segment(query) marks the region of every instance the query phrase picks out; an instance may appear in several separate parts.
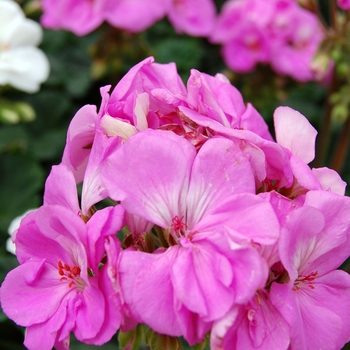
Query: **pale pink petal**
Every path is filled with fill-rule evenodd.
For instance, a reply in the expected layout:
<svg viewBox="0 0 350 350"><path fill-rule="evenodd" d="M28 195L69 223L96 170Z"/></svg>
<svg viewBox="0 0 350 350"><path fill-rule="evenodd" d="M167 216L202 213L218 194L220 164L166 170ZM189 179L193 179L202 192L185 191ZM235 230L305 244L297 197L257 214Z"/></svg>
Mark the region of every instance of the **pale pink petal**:
<svg viewBox="0 0 350 350"><path fill-rule="evenodd" d="M222 138L215 138L207 141L200 149L193 163L191 174L191 180L187 198L187 222L188 228L192 228L209 211L233 195L241 193L255 193L255 180L249 162L240 149L232 141Z"/></svg>
<svg viewBox="0 0 350 350"><path fill-rule="evenodd" d="M305 117L297 111L294 110L288 107L279 107L275 110L274 117L274 121L276 137L277 142L282 146L290 150L293 155L301 159L306 164L310 163L315 158L315 140L317 133L315 129Z"/></svg>
<svg viewBox="0 0 350 350"><path fill-rule="evenodd" d="M83 339L83 342L88 344L101 345L107 342L115 335L121 324L121 312L120 299L112 298L111 296L114 292L111 282L107 274L107 268L103 267L100 271L99 288L102 292L104 296L104 300L105 306L103 314L103 322L101 326L100 330L94 338ZM91 308L95 311L95 306Z"/></svg>
<svg viewBox="0 0 350 350"><path fill-rule="evenodd" d="M46 181L45 187L44 198L44 205L60 205L69 209L74 213L78 215L80 211L78 200L78 196L77 192L75 179L73 173L63 164L57 166L53 166L51 172Z"/></svg>
<svg viewBox="0 0 350 350"><path fill-rule="evenodd" d="M299 158L293 155L292 155L290 159L290 164L295 180L294 186L292 188L292 192L291 197L299 195L299 194L303 194L310 190L321 190L322 188L317 178L311 170L310 167Z"/></svg>
<svg viewBox="0 0 350 350"><path fill-rule="evenodd" d="M175 246L160 254L150 254L133 251L123 251L121 255L120 264L120 280L125 300L128 305L132 310L132 315L139 321L148 325L156 332L173 336L180 336L182 333L174 310L180 307L176 302L170 273L180 247Z"/></svg>
<svg viewBox="0 0 350 350"><path fill-rule="evenodd" d="M26 330L24 344L28 349L35 349L39 348L43 350L51 350L53 347L58 334L60 329L66 320L67 316L67 303L68 302L64 301L61 306L53 316L46 322L30 325ZM74 323L69 330L71 331L74 325ZM63 347L62 349L68 349ZM58 347L57 350L60 350Z"/></svg>
<svg viewBox="0 0 350 350"><path fill-rule="evenodd" d="M231 260L231 264L233 268L234 278L233 284L235 300L238 304L245 304L253 297L256 291L264 286L267 279L268 271L266 263L255 249L251 248L239 249L232 251L232 253L225 252L225 255Z"/></svg>
<svg viewBox="0 0 350 350"><path fill-rule="evenodd" d="M60 276L56 268L42 260L33 260L24 263L8 273L1 287L1 304L2 308L8 317L15 320L18 325L25 326L29 326L36 323L45 322L55 314L59 308L63 298L70 291L66 283L60 283Z"/></svg>
<svg viewBox="0 0 350 350"><path fill-rule="evenodd" d="M101 179L101 167L100 165L102 161L108 154L121 145L121 139L114 137L109 138L102 132L98 129L95 134L94 142L94 146L91 151L88 164L85 172L81 200L81 205L82 213L89 218L91 216L90 207L108 197L106 190Z"/></svg>
<svg viewBox="0 0 350 350"><path fill-rule="evenodd" d="M238 90L227 81L222 78L214 77L196 70L192 68L187 84L188 93L186 97L186 100L192 108L202 114L219 122L226 127L240 127L240 119L245 110L245 106L242 96Z"/></svg>
<svg viewBox="0 0 350 350"><path fill-rule="evenodd" d="M169 132L147 130L130 138L127 143L112 154L103 165L103 177L109 196L115 200L120 200L127 211L166 228L170 225L175 216L182 217L185 213L185 202L188 188L190 167L195 155L195 148L187 141Z"/></svg>
<svg viewBox="0 0 350 350"><path fill-rule="evenodd" d="M169 20L171 23L179 33L184 32L192 36L206 36L210 34L214 26L216 9L213 0L178 0L173 2L173 3L169 10L168 15Z"/></svg>
<svg viewBox="0 0 350 350"><path fill-rule="evenodd" d="M105 252L104 244L106 236L113 236L123 227L124 223L124 209L120 205L113 207L108 207L97 211L89 220L86 225L86 232L87 242L86 247L89 266L97 266L102 260L104 256Z"/></svg>
<svg viewBox="0 0 350 350"><path fill-rule="evenodd" d="M257 196L252 194L247 193L235 196L220 203L210 211L206 215L202 220L196 224L193 230L201 232L207 232L220 230L220 228L225 228L225 232L221 232L233 243L250 244L252 241L261 244L272 244L276 242L279 236L280 226L277 218L272 206L268 202Z"/></svg>
<svg viewBox="0 0 350 350"><path fill-rule="evenodd" d="M305 206L295 210L290 214L286 223L287 230L282 231L279 243L280 258L285 268L288 272L291 280L293 281L298 277L299 271L307 270L310 259L311 254L312 255L317 244L318 234L325 228L325 221L324 217L320 211L314 208L307 206Z"/></svg>
<svg viewBox="0 0 350 350"><path fill-rule="evenodd" d="M57 266L58 261L64 259L66 263L71 263L71 258L69 255L57 241L50 236L50 231L48 236L44 235L41 231L36 221L44 217L45 223L49 211L44 210L44 213L37 216L37 212L33 212L29 214L23 219L17 232L15 241L16 245L16 250L17 258L21 264L35 256L38 259L44 259L53 266ZM71 246L73 241L69 241ZM38 212L43 210L39 208ZM29 240L31 244L27 244Z"/></svg>
<svg viewBox="0 0 350 350"><path fill-rule="evenodd" d="M167 7L167 1L157 1L151 0L147 1L141 0L121 0L119 1L112 1L108 10L105 15L107 20L112 26L132 32L139 32L144 30L151 26L155 22L161 19L165 14Z"/></svg>
<svg viewBox="0 0 350 350"><path fill-rule="evenodd" d="M211 349L216 350L223 349L227 350L236 349L254 349L271 350L269 349L283 350L287 349L289 344L289 326L276 308L272 304L267 293L259 291L246 306L235 306L223 319L214 324L211 334Z"/></svg>
<svg viewBox="0 0 350 350"><path fill-rule="evenodd" d="M97 117L96 106L90 105L85 105L76 113L72 120L68 129L66 145L62 159L62 163L68 166L74 173L77 183L81 182L83 179L88 157L89 157L95 134L95 125Z"/></svg>
<svg viewBox="0 0 350 350"><path fill-rule="evenodd" d="M230 287L233 277L234 277L230 263L225 256L216 251L211 245L198 243L193 244L187 244L184 248L179 250L178 254L172 268L171 278L173 285L176 298L180 301L191 311L198 314L202 320L207 322L212 321L221 317L229 310L234 301L234 295Z"/></svg>
<svg viewBox="0 0 350 350"><path fill-rule="evenodd" d="M321 274L332 271L337 268L348 258L350 250L350 231L349 229L350 219L348 214L350 209L350 202L349 197L345 197L337 195L331 192L319 191L309 191L305 197L305 205L309 205L316 208L322 212L325 220L325 227L322 232L317 236L317 243L310 257L308 272L309 273L316 270Z"/></svg>
<svg viewBox="0 0 350 350"><path fill-rule="evenodd" d="M272 141L273 140L268 128L268 126L264 119L254 107L252 104L248 103L245 112L241 115L241 119L240 126L242 129L251 131L255 133L261 137L270 141Z"/></svg>
<svg viewBox="0 0 350 350"><path fill-rule="evenodd" d="M75 326L74 333L78 340L82 341L95 337L99 332L104 322L105 312L105 300L104 296L96 284L96 279L94 279L89 286L85 286L83 293L81 293L81 303L76 311L76 322Z"/></svg>
<svg viewBox="0 0 350 350"><path fill-rule="evenodd" d="M43 0L43 15L41 19L41 22L44 27L54 29L64 29L72 31L77 35L85 35L97 28L103 21L105 8L104 1L98 0L93 2L82 0L63 0L59 2L55 0Z"/></svg>
<svg viewBox="0 0 350 350"><path fill-rule="evenodd" d="M320 183L323 189L327 191L331 191L342 196L345 195L345 191L347 184L346 182L342 180L339 174L335 171L331 169L324 167L322 168L313 168L312 171Z"/></svg>

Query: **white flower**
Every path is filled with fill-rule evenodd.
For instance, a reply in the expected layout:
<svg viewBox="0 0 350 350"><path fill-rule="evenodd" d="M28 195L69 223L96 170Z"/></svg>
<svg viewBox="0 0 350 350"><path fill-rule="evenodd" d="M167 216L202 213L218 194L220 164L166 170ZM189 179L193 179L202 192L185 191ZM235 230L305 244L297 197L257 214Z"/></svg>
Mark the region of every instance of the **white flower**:
<svg viewBox="0 0 350 350"><path fill-rule="evenodd" d="M47 58L43 52L36 47L42 40L42 27L36 22L26 18L22 10L18 4L11 0L0 0L0 85L4 85L8 84L18 89L32 93L38 91L41 83L47 79L49 74L49 63Z"/></svg>
<svg viewBox="0 0 350 350"><path fill-rule="evenodd" d="M12 220L8 228L8 233L10 236L11 237L7 239L6 246L6 250L11 253L15 255L16 253L16 249L15 244L13 241L13 237L15 232L19 227L22 219L29 213L36 210L37 209L30 209L26 211L26 212Z"/></svg>

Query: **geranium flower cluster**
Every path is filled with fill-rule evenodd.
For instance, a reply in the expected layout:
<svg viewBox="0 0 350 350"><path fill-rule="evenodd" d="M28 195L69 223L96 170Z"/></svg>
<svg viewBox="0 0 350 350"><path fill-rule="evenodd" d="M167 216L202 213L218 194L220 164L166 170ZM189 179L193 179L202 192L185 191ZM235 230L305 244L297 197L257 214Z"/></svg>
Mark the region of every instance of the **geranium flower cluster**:
<svg viewBox="0 0 350 350"><path fill-rule="evenodd" d="M273 70L282 75L287 75L298 81L304 81L315 80L315 73L311 63L325 34L316 15L300 6L296 0L232 0L225 3L219 16L215 31L211 38L211 42L222 44L222 55L227 65L234 71L243 73L252 71L258 63L270 64Z"/></svg>
<svg viewBox="0 0 350 350"><path fill-rule="evenodd" d="M139 32L145 30L159 20L166 16L177 31L181 33L185 33L195 36L206 36L210 34L213 27L216 14L215 6L213 0L136 0L132 1L128 0L42 0L43 14L41 21L44 27L55 29L65 29L73 32L78 35L85 35L100 26L106 20L111 26L131 32Z"/></svg>
<svg viewBox="0 0 350 350"><path fill-rule="evenodd" d="M53 167L46 183L43 206L25 217L15 235L16 252L20 265L8 274L1 288L1 302L4 312L19 325L26 327L25 345L30 349L68 349L71 331L82 342L99 345L108 341L118 330L129 331L139 324L145 324L155 332L174 337L183 336L191 345L201 342L210 331L210 349L339 349L350 339L350 276L337 268L348 258L350 251L350 199L344 196L345 184L337 173L327 168L311 169L308 165L314 158L315 130L303 115L288 107L278 107L274 114L276 142L271 136L263 119L250 103L245 105L241 95L223 75L210 76L193 69L185 87L173 64L156 64L150 57L132 68L109 94L110 86L101 88L102 101L99 111L92 105L86 105L77 112L70 125L62 163ZM82 181L81 205L79 204L76 184Z"/></svg>

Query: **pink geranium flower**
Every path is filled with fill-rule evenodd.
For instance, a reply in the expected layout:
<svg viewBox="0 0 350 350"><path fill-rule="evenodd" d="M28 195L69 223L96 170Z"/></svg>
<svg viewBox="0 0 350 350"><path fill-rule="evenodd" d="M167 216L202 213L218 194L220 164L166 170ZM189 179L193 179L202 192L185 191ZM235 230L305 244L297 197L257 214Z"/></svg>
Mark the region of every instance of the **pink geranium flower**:
<svg viewBox="0 0 350 350"><path fill-rule="evenodd" d="M265 290L259 290L253 298L245 305L236 306L222 319L214 323L211 331L210 346L211 350L228 350L253 349L268 350L272 349L277 350L284 350L288 348L290 342L289 337L289 326L280 313L272 304L269 297L269 293Z"/></svg>
<svg viewBox="0 0 350 350"><path fill-rule="evenodd" d="M315 15L299 6L296 0L273 0L269 1L259 0L232 0L225 3L218 18L216 26L211 38L211 42L222 44L222 55L228 67L237 72L248 72L253 70L258 63L269 63L276 72L282 75L287 75L299 81L307 81L316 79L311 63L324 36L321 25Z"/></svg>
<svg viewBox="0 0 350 350"><path fill-rule="evenodd" d="M139 32L146 29L165 16L170 0L109 0L105 13L105 18L108 23L115 27L132 32Z"/></svg>
<svg viewBox="0 0 350 350"><path fill-rule="evenodd" d="M104 21L105 8L108 0L95 0L91 1L87 0L43 0L42 4L43 8L43 15L41 19L41 22L44 27L54 29L63 29L71 31L78 35L85 35L94 30Z"/></svg>
<svg viewBox="0 0 350 350"><path fill-rule="evenodd" d="M279 253L284 269L271 287L271 299L273 304L281 313L290 326L291 349L312 349L316 348L329 349L340 349L350 338L350 277L345 271L335 270L349 256L350 250L349 227L349 215L350 205L349 198L323 191L309 191L305 197L305 202L303 206L291 212L287 217L284 231L282 231L279 241Z"/></svg>
<svg viewBox="0 0 350 350"><path fill-rule="evenodd" d="M168 16L170 21L178 32L184 32L190 35L197 36L204 36L209 35L214 25L216 14L215 6L212 0L112 0L43 0L43 14L41 21L44 27L55 29L63 29L71 31L78 35L85 35L96 29L105 21L117 28L125 30L129 32L140 32L145 30L162 18Z"/></svg>
<svg viewBox="0 0 350 350"><path fill-rule="evenodd" d="M211 0L172 0L167 13L170 22L178 32L183 33L181 32L194 36L207 36L211 33L215 23L216 15L215 3Z"/></svg>
<svg viewBox="0 0 350 350"><path fill-rule="evenodd" d="M16 255L21 265L8 273L1 287L1 305L5 313L18 324L27 328L24 345L30 349L50 349L54 346L61 350L69 347L69 335L72 331L78 339L86 343L100 345L110 340L121 324L121 314L120 303L107 274L108 265L99 268L105 252L105 245L122 225L123 219L123 211L121 207L107 208L96 213L86 224L79 214L75 188L69 186L75 184L73 176L64 165L53 169L48 181L43 207L25 217L15 235Z"/></svg>
<svg viewBox="0 0 350 350"><path fill-rule="evenodd" d="M170 132L149 130L130 137L126 143L107 158L102 171L104 182L110 197L120 201L127 212L143 218L168 232L170 248L160 249L152 254L140 251L126 250L121 253L119 270L122 293L133 317L141 323L145 323L157 332L175 336L183 335L191 344L201 341L214 320L224 316L235 303L244 303L252 297L256 289L265 284L267 275L264 262L253 247L253 242L271 244L278 239L279 225L270 205L255 195L255 181L248 161L234 143L224 138L216 138L209 140L202 146L197 154L194 146L186 140Z"/></svg>
<svg viewBox="0 0 350 350"><path fill-rule="evenodd" d="M350 1L348 0L337 0L337 3L340 8L344 10L350 10Z"/></svg>

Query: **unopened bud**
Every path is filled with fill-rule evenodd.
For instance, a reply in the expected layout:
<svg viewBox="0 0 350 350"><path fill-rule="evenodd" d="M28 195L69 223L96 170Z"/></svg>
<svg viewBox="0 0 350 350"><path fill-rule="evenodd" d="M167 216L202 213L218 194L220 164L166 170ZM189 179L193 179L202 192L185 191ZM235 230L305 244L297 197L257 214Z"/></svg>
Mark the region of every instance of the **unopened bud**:
<svg viewBox="0 0 350 350"><path fill-rule="evenodd" d="M347 120L349 112L347 106L343 104L338 104L333 107L331 114L332 119L337 122L342 124Z"/></svg>
<svg viewBox="0 0 350 350"><path fill-rule="evenodd" d="M311 71L312 71L314 75L316 80L321 81L325 78L329 71L330 63L330 58L326 53L320 52L315 56L311 63Z"/></svg>
<svg viewBox="0 0 350 350"><path fill-rule="evenodd" d="M33 121L35 119L36 115L36 114L33 108L28 104L24 102L19 102L15 104L15 108L20 115L22 121L29 122Z"/></svg>
<svg viewBox="0 0 350 350"><path fill-rule="evenodd" d="M0 108L0 120L5 123L11 124L15 124L19 122L20 121L20 117L19 113L14 110L6 108L2 108L1 110Z"/></svg>

